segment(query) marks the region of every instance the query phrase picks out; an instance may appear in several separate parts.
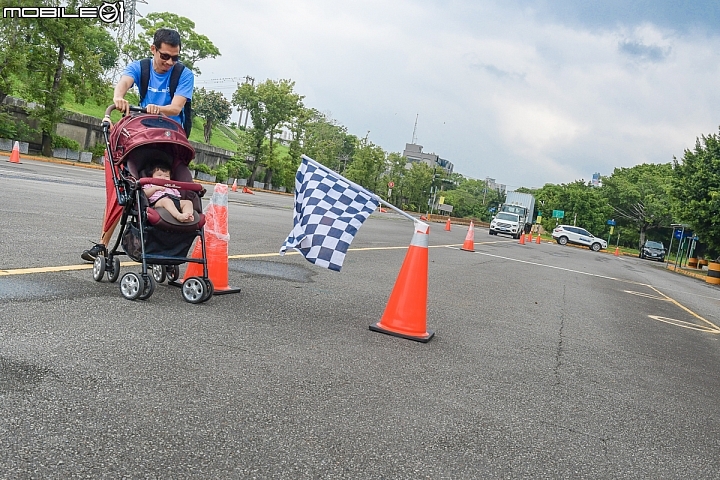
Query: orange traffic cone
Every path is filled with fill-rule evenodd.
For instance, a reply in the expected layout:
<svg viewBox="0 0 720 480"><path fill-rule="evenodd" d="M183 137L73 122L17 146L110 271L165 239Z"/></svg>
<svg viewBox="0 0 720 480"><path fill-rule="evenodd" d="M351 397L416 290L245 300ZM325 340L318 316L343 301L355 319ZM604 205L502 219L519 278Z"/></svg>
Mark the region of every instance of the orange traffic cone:
<svg viewBox="0 0 720 480"><path fill-rule="evenodd" d="M469 251L470 252L474 252L474 226L473 221L471 221L466 238L462 247L461 246L461 250Z"/></svg>
<svg viewBox="0 0 720 480"><path fill-rule="evenodd" d="M529 242L529 243L533 243L533 235L531 231L528 238Z"/></svg>
<svg viewBox="0 0 720 480"><path fill-rule="evenodd" d="M445 226L445 231L451 231L451 222L449 217L448 219Z"/></svg>
<svg viewBox="0 0 720 480"><path fill-rule="evenodd" d="M619 251L619 247L616 246L615 253L614 251L614 256L618 256L620 255Z"/></svg>
<svg viewBox="0 0 720 480"><path fill-rule="evenodd" d="M251 190L246 187L248 186L243 186L242 192L244 193L253 194L255 193L251 191Z"/></svg>
<svg viewBox="0 0 720 480"><path fill-rule="evenodd" d="M228 263L228 214L227 210L228 198L228 192L227 185L218 183L215 186L213 195L205 213L206 221L204 229L208 275L214 287L214 295L218 295L239 292L240 288L233 288L228 285L229 268ZM203 277L203 268L201 263L189 263L183 278L183 282L187 279L194 276ZM202 247L201 242L197 240L191 258L202 258Z"/></svg>
<svg viewBox="0 0 720 480"><path fill-rule="evenodd" d="M525 245L525 234L523 233L521 233L519 237L519 244L524 245Z"/></svg>
<svg viewBox="0 0 720 480"><path fill-rule="evenodd" d="M8 161L8 162L12 163L16 163L20 164L19 147L19 142L15 141L10 157Z"/></svg>
<svg viewBox="0 0 720 480"><path fill-rule="evenodd" d="M234 179L232 186L232 188L231 188L233 192L236 192L237 190L237 179Z"/></svg>
<svg viewBox="0 0 720 480"><path fill-rule="evenodd" d="M427 220L426 216L422 215L420 216L420 220L424 221L428 221Z"/></svg>
<svg viewBox="0 0 720 480"><path fill-rule="evenodd" d="M536 237L536 244L540 244L541 242L541 238L539 232Z"/></svg>
<svg viewBox="0 0 720 480"><path fill-rule="evenodd" d="M370 330L424 343L428 342L435 333L426 329L427 311L428 277L428 265L429 225L419 222L415 222L415 232L383 315L380 322L369 326Z"/></svg>

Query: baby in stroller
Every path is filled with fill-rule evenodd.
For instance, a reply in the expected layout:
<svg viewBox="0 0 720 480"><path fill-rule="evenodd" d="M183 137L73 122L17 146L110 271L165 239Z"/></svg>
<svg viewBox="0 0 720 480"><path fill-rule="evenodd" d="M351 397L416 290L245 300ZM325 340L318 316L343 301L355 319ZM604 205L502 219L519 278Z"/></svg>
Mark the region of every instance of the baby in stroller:
<svg viewBox="0 0 720 480"><path fill-rule="evenodd" d="M190 222L194 220L193 212L194 210L193 203L189 200L183 200L179 191L174 188L150 184L143 185L143 190L148 199L150 207L160 207L164 208L176 219L181 222ZM163 179L169 181L171 180L171 172L169 168L163 164L158 163L151 166L149 170L150 178Z"/></svg>

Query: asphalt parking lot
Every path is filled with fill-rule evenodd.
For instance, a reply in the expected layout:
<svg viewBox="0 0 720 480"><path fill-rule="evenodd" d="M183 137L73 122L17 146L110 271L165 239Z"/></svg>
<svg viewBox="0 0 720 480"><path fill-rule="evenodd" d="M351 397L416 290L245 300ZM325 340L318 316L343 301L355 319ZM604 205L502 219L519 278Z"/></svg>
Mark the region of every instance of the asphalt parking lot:
<svg viewBox="0 0 720 480"><path fill-rule="evenodd" d="M720 289L665 270L664 264L548 243L526 245L476 229L474 253L460 250L468 228L456 225L447 233L441 224L431 225L429 255L428 326L436 335L426 345L369 331L368 326L381 318L413 233L412 224L398 215L374 213L359 231L340 273L318 268L297 255L278 256L278 250L292 227L292 197L259 192L254 195L229 193L229 280L241 293L214 297L200 306L184 302L178 289L162 284L148 301L128 301L121 296L117 283L97 282L79 254L99 236L104 192L102 171L28 160L17 166L0 157L0 410L0 478L633 478L716 478L720 467L720 418L717 405L720 394ZM139 271L138 265L125 265L123 271Z"/></svg>

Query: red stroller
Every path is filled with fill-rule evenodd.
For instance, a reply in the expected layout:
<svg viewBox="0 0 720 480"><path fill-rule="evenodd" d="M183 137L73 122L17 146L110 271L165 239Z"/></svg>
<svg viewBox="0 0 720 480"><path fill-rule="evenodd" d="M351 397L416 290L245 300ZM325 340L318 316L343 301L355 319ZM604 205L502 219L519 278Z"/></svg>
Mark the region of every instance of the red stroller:
<svg viewBox="0 0 720 480"><path fill-rule="evenodd" d="M104 227L105 232L120 218L120 229L114 246L96 257L93 267L93 278L100 282L105 274L110 282L117 281L120 271L119 256L126 255L143 266L140 273L128 272L120 279L120 291L128 300L149 299L158 284L168 279L174 285L179 277L179 265L188 262L203 264L203 276L185 279L181 286L182 297L189 303L206 302L213 294L213 286L208 277L204 232L205 217L202 213L201 197L205 191L200 184L194 183L188 165L195 155L195 151L188 141L180 124L162 115L148 115L144 108L131 107L131 114L123 117L110 131L109 121L102 124L106 145L105 157L106 203ZM148 183L180 190L181 198L193 202L194 220L181 223L162 207L151 207L142 187ZM171 171L171 181L150 177L150 166L161 164ZM188 258L187 254L196 237L201 238L202 258ZM116 107L112 104L105 113L109 115ZM121 245L124 253L117 250Z"/></svg>

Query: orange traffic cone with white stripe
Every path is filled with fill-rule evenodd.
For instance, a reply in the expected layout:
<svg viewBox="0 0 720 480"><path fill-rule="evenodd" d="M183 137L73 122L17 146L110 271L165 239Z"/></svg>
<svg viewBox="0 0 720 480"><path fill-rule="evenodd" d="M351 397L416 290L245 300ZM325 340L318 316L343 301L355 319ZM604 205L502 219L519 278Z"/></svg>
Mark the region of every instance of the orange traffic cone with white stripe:
<svg viewBox="0 0 720 480"><path fill-rule="evenodd" d="M519 244L521 245L525 245L525 236L524 232L519 234Z"/></svg>
<svg viewBox="0 0 720 480"><path fill-rule="evenodd" d="M10 157L8 161L7 162L20 164L19 147L19 142L15 141Z"/></svg>
<svg viewBox="0 0 720 480"><path fill-rule="evenodd" d="M210 203L206 209L205 214L206 222L204 228L205 242L208 276L213 285L215 295L240 292L239 288L230 287L228 279L229 275L228 256L229 249L228 244L229 240L228 227L228 185L217 183L215 187ZM183 282L187 279L194 276L203 277L203 265L198 263L189 263L183 278ZM191 258L202 258L202 247L201 242L197 240Z"/></svg>
<svg viewBox="0 0 720 480"><path fill-rule="evenodd" d="M472 252L474 252L474 226L473 221L471 221L466 238L462 247L461 246L461 250Z"/></svg>
<svg viewBox="0 0 720 480"><path fill-rule="evenodd" d="M414 234L395 284L380 322L369 326L369 330L411 340L427 343L435 333L426 329L427 313L428 278L428 267L429 225L416 221Z"/></svg>
<svg viewBox="0 0 720 480"><path fill-rule="evenodd" d="M451 231L451 222L449 217L448 219L445 226L445 231Z"/></svg>
<svg viewBox="0 0 720 480"><path fill-rule="evenodd" d="M234 179L231 190L234 192L238 191L237 190L237 179Z"/></svg>

